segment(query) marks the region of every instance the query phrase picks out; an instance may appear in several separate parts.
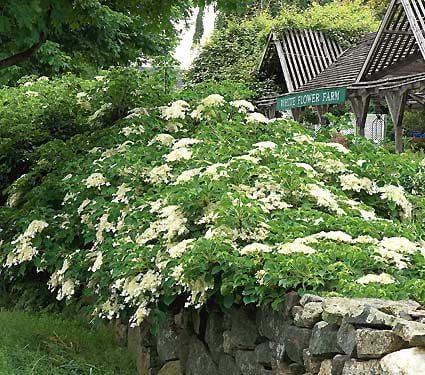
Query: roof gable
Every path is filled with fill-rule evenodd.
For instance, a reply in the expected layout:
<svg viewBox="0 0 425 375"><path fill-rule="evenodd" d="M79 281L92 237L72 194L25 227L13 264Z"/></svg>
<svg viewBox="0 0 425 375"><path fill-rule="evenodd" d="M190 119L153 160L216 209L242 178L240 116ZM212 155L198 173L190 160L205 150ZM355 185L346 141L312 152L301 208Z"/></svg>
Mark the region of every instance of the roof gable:
<svg viewBox="0 0 425 375"><path fill-rule="evenodd" d="M370 80L376 78L382 73L394 66L409 60L420 58L425 59L425 0L392 0L389 6L369 53L357 78L357 82Z"/></svg>
<svg viewBox="0 0 425 375"><path fill-rule="evenodd" d="M270 54L277 53L287 90L290 93L296 90L325 70L330 65L342 54L343 48L319 31L313 30L288 30L281 33L271 32L260 63L259 70L263 70L270 60Z"/></svg>

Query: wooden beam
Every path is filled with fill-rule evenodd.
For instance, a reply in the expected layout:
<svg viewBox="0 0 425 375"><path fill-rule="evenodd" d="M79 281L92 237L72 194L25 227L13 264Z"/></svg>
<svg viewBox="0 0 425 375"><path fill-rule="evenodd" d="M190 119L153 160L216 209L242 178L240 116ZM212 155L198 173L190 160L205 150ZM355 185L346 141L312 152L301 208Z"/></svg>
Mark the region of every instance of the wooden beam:
<svg viewBox="0 0 425 375"><path fill-rule="evenodd" d="M319 119L319 123L322 125L328 124L327 123L327 119L324 115L329 111L329 106L327 105L321 105L315 107Z"/></svg>
<svg viewBox="0 0 425 375"><path fill-rule="evenodd" d="M302 113L301 108L294 108L292 109L291 110L293 119L298 122L300 121Z"/></svg>
<svg viewBox="0 0 425 375"><path fill-rule="evenodd" d="M403 152L402 123L408 92L406 91L403 92L399 91L394 92L389 92L385 93L385 98L388 105L391 116L393 121L396 147L396 152L400 153Z"/></svg>
<svg viewBox="0 0 425 375"><path fill-rule="evenodd" d="M285 53L284 53L282 45L279 39L276 34L276 33L273 32L273 40L275 44L278 55L283 73L286 82L285 82L289 93L291 93L294 91L294 87L288 67L287 62L285 58Z"/></svg>
<svg viewBox="0 0 425 375"><path fill-rule="evenodd" d="M354 96L349 98L354 113L356 117L356 124L357 130L359 135L363 137L365 136L365 125L369 106L370 102L370 95L365 95L361 96Z"/></svg>

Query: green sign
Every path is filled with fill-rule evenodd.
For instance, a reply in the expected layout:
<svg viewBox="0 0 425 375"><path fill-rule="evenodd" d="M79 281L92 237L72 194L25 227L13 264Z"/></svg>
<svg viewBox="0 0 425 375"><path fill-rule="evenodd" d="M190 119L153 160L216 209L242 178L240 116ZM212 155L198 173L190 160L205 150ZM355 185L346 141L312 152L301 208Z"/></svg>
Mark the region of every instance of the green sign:
<svg viewBox="0 0 425 375"><path fill-rule="evenodd" d="M310 91L290 94L277 98L277 110L285 111L294 108L323 105L330 104L336 104L345 102L347 95L347 88L335 88L333 89L327 89Z"/></svg>

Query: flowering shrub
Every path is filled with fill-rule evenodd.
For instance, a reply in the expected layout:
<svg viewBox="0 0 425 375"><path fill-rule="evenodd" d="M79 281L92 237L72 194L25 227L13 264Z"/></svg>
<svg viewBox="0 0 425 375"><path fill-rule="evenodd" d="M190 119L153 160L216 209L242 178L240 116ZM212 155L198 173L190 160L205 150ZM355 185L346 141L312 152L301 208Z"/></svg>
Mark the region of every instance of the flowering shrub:
<svg viewBox="0 0 425 375"><path fill-rule="evenodd" d="M198 307L213 299L225 309L235 302L266 304L279 304L285 290L312 291L316 293L411 298L425 302L425 281L423 277L425 246L423 242L425 219L424 177L425 162L415 155L393 155L362 139L350 139L349 147L329 142L326 136L309 134L301 125L289 120L268 120L253 111L253 107L249 102L228 100L217 94L187 102L180 101L164 106L136 110L110 127L103 137L114 142L109 146L100 136L98 146L61 164L13 205L0 209L2 269L3 278L13 281L34 271L47 276L49 288L59 300L78 300L83 296L90 296L94 315L110 319L123 314L130 314L132 323L139 323L150 313L159 311L175 301Z"/></svg>
<svg viewBox="0 0 425 375"><path fill-rule="evenodd" d="M90 80L85 80L69 74L58 78L50 79L46 77L27 77L19 82L17 87L5 87L0 90L0 205L3 201L2 193L5 188L36 164L43 173L50 170L51 164L45 161L50 157L57 157L65 152L63 141L78 134L87 133L91 134L98 129L111 126L117 119L127 116L136 116L138 113L129 113L130 109L152 105L164 96L160 79L154 74L139 72L135 69L113 68Z"/></svg>

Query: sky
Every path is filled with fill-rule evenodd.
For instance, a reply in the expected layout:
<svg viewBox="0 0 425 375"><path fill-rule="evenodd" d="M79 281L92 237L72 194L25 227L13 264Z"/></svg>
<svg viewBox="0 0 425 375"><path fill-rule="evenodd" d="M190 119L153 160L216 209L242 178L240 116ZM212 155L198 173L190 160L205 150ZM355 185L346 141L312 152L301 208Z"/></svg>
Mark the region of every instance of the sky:
<svg viewBox="0 0 425 375"><path fill-rule="evenodd" d="M181 69L187 69L191 64L193 60L196 56L200 48L192 48L192 42L195 30L195 23L198 10L199 9L195 9L195 11L189 22L189 28L185 29L185 24L183 21L179 26L179 28L184 29L182 35L181 41L175 51L174 56L180 63ZM206 10L203 22L204 22L204 34L201 40L201 46L210 37L214 29L214 24L216 16L216 13L213 6L208 6Z"/></svg>

